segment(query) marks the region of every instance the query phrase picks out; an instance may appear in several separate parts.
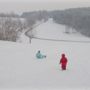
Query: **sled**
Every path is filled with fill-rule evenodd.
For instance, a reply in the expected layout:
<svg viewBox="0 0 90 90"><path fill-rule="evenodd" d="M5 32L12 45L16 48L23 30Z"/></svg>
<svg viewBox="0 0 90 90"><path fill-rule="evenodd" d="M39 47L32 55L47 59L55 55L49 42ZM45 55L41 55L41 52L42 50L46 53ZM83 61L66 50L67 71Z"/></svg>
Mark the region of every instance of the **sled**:
<svg viewBox="0 0 90 90"><path fill-rule="evenodd" d="M46 55L41 55L43 56L36 56L37 59L42 59L46 58Z"/></svg>

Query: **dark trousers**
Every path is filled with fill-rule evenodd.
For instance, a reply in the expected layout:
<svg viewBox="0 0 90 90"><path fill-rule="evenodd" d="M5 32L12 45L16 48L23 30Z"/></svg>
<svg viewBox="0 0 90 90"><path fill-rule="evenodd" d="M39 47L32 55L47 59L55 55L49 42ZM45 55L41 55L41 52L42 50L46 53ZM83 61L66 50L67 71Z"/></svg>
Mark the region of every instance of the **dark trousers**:
<svg viewBox="0 0 90 90"><path fill-rule="evenodd" d="M61 66L62 70L66 70L66 65L63 65Z"/></svg>

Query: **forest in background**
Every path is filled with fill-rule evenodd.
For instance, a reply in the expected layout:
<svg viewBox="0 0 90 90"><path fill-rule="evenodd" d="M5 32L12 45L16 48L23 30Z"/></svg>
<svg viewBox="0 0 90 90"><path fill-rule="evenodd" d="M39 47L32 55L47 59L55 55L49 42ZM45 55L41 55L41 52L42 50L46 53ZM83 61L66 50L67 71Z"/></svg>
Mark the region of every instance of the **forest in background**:
<svg viewBox="0 0 90 90"><path fill-rule="evenodd" d="M35 27L32 26L38 21L41 22L43 19L43 22L46 22L49 18L53 18L54 22L58 23L59 24L66 25L67 27L67 31L70 28L78 30L76 31L79 32L84 35L90 37L90 7L86 8L72 8L64 10L60 10L46 11L47 10L39 11L27 12L23 12L22 15L20 15L13 13L8 14L0 13L0 39L3 40L15 41L14 42L18 39L19 32L20 33L25 30L30 30Z"/></svg>

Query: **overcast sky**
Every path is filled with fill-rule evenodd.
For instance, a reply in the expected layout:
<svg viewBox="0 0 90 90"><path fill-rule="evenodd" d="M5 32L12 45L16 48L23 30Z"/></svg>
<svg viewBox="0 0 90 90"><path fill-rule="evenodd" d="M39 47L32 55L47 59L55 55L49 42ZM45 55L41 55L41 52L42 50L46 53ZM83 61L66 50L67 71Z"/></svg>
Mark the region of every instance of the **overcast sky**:
<svg viewBox="0 0 90 90"><path fill-rule="evenodd" d="M59 10L69 8L85 7L90 7L90 0L0 0L0 12L8 13L11 12L20 13L21 14L23 12L27 11L42 10Z"/></svg>

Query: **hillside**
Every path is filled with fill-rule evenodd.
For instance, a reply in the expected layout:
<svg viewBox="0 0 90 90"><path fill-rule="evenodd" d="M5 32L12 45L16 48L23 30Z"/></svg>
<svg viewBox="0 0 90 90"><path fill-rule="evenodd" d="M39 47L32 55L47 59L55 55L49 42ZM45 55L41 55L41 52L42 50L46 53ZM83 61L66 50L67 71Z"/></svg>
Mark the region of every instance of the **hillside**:
<svg viewBox="0 0 90 90"><path fill-rule="evenodd" d="M65 25L69 27L77 30L77 32L79 32L84 35L90 37L90 7L85 7L81 8L72 8L64 10L60 10L48 11L43 11L29 12L25 12L20 16L29 20L27 21L31 23L33 22L34 24L35 21L44 19L46 22L48 19L49 18L53 18L56 23Z"/></svg>
<svg viewBox="0 0 90 90"><path fill-rule="evenodd" d="M28 12L23 12L23 14L22 15L12 14L9 13L9 14L0 13L0 40L11 41L16 42L18 40L20 33L24 32L23 31L27 32L27 30L31 30L36 27L32 27L38 22L41 24L43 22L47 22L49 18L53 18L54 23L65 26L65 32L69 33L68 32L68 30L72 29L81 34L85 36L90 37L90 7L85 7L81 8L73 8L62 10L44 11L46 10L42 11L38 11ZM31 37L33 36L35 35L31 35ZM52 27L51 29L53 29Z"/></svg>
<svg viewBox="0 0 90 90"><path fill-rule="evenodd" d="M38 26L32 29L33 33L34 33L34 37L41 38L42 39L46 39L61 40L69 40L74 41L72 40L77 41L90 41L90 38L84 36L78 32L77 31L77 30L70 28L67 29L67 26L58 24L56 23L55 22L51 17L49 20L48 18L48 21L42 23ZM68 34L67 32L68 30Z"/></svg>
<svg viewBox="0 0 90 90"><path fill-rule="evenodd" d="M59 42L43 40L36 39L32 39L32 43L30 44L28 44L28 42L24 44L8 42L0 41L0 90L89 90L90 88L90 65L90 54L89 56L90 50L90 44L88 43L80 43L76 42L72 43L68 42ZM67 69L66 71L62 71L60 68L59 63L60 58L62 53L65 53L68 59L68 64ZM42 29L42 27L46 28L45 25L49 25L46 27L50 28L50 26L54 28L51 35L53 35L55 34L54 30L60 27L51 21L48 21L48 22L41 25L37 27L38 30ZM44 54L48 56L46 57L48 58L39 60L35 57L35 55L38 50L42 50L40 51ZM61 29L61 33L64 38L75 38L75 35L72 34L72 37L64 33L63 33ZM87 40L89 39L83 36L78 36L84 39L82 40ZM21 41L27 41L26 39L20 38L24 40ZM46 33L42 34L45 36L48 34ZM41 35L39 30L38 36ZM49 38L52 38L49 33ZM48 33L49 31L51 29L48 29ZM79 38L76 35L77 39ZM57 36L56 34L54 37Z"/></svg>

